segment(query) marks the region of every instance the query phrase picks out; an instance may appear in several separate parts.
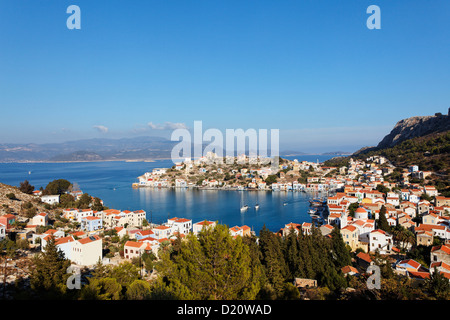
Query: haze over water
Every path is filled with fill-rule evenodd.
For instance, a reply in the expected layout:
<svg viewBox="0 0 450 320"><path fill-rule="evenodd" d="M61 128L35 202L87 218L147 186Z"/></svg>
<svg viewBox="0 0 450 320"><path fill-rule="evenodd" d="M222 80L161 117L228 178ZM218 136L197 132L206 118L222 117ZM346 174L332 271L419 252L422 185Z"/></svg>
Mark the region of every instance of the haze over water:
<svg viewBox="0 0 450 320"><path fill-rule="evenodd" d="M299 223L312 221L307 212L309 208L309 200L313 195L299 192L241 191L207 190L196 190L176 188L159 189L155 188L145 188L133 189L131 185L136 182L138 176L155 168L163 167L170 168L173 164L171 160L161 160L153 162L91 162L69 163L0 163L0 182L18 187L21 181L27 180L38 189L45 186L51 181L57 179L66 179L73 183L77 183L82 191L91 195L101 198L106 206L116 209L133 211L142 209L147 212L147 220L159 224L167 221L169 217L180 217L192 219L194 223L207 219L231 226L246 225L250 227L258 234L264 225L271 231L277 231L286 224L292 222ZM286 157L292 159L323 162L333 156L327 156L304 155L295 157ZM247 212L241 213L239 209L243 203L251 206ZM253 206L258 202L261 208L256 211Z"/></svg>

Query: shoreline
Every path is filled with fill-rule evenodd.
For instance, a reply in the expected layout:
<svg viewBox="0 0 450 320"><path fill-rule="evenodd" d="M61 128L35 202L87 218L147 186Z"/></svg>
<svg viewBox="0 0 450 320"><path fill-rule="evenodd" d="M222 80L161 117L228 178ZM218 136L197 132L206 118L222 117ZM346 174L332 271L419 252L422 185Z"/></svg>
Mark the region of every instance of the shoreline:
<svg viewBox="0 0 450 320"><path fill-rule="evenodd" d="M156 158L154 159L122 159L100 160L80 160L62 161L38 160L34 161L30 160L22 161L18 161L0 162L0 164L16 164L21 163L19 164L34 163L87 163L108 162L130 162L128 163L137 162L154 162L162 160L171 160L171 158Z"/></svg>

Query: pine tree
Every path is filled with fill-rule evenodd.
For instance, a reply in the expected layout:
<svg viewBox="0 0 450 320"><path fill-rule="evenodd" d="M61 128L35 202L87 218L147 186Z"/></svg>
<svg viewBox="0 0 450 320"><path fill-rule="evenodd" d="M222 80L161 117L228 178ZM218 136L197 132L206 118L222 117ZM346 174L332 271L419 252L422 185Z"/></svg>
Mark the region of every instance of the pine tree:
<svg viewBox="0 0 450 320"><path fill-rule="evenodd" d="M248 245L243 244L242 237L232 238L227 227L222 225L218 225L214 228L203 229L197 236L191 234L186 237L186 241L181 242L177 254L171 256L168 251L161 251L160 256L160 261L155 265L163 280L164 286L160 281L157 289L165 295L169 295L182 299L208 299L223 300L254 299L259 289L260 278L253 268Z"/></svg>
<svg viewBox="0 0 450 320"><path fill-rule="evenodd" d="M56 246L54 238L52 236L47 243L44 251L36 256L33 261L34 265L34 269L30 279L31 288L38 294L39 298L62 298L67 291L66 281L70 275L67 273L67 269L71 264L69 260L65 258L63 253Z"/></svg>

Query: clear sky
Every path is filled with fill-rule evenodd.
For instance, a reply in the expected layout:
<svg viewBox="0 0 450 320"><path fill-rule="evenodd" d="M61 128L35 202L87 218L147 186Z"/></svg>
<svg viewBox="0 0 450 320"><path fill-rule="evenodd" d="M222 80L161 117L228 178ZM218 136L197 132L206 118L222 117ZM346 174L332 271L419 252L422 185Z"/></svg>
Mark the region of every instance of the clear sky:
<svg viewBox="0 0 450 320"><path fill-rule="evenodd" d="M375 145L389 132L398 120L417 115L432 115L436 112L446 113L450 103L450 1L446 0L329 0L237 0L141 0L120 1L82 0L0 0L0 143L44 143L98 137L122 138L143 135L162 135L170 137L171 129L178 127L192 127L195 120L202 120L204 128L233 129L280 129L280 148L309 152L322 151L353 151L362 146ZM67 7L74 4L81 8L81 30L70 30L66 27ZM366 27L367 7L373 4L381 8L381 30L370 30Z"/></svg>

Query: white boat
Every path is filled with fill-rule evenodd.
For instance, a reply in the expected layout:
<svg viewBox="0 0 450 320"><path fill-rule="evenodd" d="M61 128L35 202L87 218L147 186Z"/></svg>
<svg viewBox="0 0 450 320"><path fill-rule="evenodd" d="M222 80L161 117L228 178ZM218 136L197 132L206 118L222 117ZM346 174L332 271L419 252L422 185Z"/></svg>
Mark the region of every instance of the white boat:
<svg viewBox="0 0 450 320"><path fill-rule="evenodd" d="M248 205L244 205L243 193L241 196L241 204L240 211L243 212L247 211L249 207Z"/></svg>
<svg viewBox="0 0 450 320"><path fill-rule="evenodd" d="M259 210L259 204L256 204L255 206L255 210Z"/></svg>
<svg viewBox="0 0 450 320"><path fill-rule="evenodd" d="M240 210L242 212L243 212L247 211L249 207L247 206L249 205L245 205L241 207Z"/></svg>

